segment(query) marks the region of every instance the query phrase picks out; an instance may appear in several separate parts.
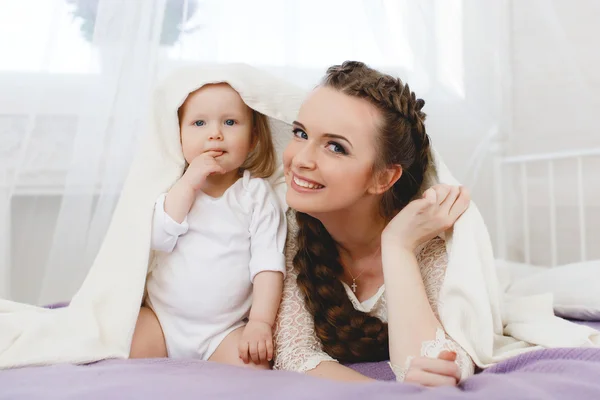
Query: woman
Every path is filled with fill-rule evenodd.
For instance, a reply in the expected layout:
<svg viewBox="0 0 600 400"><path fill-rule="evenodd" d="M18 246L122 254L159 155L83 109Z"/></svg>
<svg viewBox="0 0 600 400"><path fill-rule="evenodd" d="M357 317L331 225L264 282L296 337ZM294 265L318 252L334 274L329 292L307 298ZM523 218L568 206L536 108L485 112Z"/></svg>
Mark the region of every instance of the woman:
<svg viewBox="0 0 600 400"><path fill-rule="evenodd" d="M288 242L288 271L276 329L275 368L296 371L332 379L356 381L369 379L337 362L351 362L389 360L397 379L429 386L452 385L473 372L473 363L467 354L445 334L437 316L437 298L444 276L447 260L444 241L437 236L449 229L468 206L470 198L463 188L438 185L419 194L430 159L430 142L424 126L423 102L400 80L374 70L359 62L346 62L341 65L329 68L321 85L315 89L301 107L293 132L294 136L284 153L283 160L288 188L286 199L290 208Z"/></svg>

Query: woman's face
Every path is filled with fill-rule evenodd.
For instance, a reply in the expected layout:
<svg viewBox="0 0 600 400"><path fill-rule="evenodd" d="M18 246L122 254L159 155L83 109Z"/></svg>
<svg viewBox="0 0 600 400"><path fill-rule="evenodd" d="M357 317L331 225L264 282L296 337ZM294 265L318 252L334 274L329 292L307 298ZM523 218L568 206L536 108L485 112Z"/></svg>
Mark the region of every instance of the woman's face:
<svg viewBox="0 0 600 400"><path fill-rule="evenodd" d="M293 127L294 135L283 155L283 161L288 188L286 199L288 205L298 211L313 215L350 209L367 196L372 196L374 188L373 169L377 154L376 145L377 125L380 119L380 115L377 109L367 101L349 96L329 87L319 87L311 93L300 109L298 118Z"/></svg>

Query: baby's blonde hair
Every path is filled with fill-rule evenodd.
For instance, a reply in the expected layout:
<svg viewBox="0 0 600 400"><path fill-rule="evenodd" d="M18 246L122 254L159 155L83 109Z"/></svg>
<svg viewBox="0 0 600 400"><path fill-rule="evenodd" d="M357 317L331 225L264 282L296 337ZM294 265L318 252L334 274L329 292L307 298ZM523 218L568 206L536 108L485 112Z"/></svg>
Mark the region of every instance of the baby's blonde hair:
<svg viewBox="0 0 600 400"><path fill-rule="evenodd" d="M268 119L265 115L252 109L252 118L253 126L252 133L253 137L252 139L253 147L241 168L243 170L249 170L254 177L266 178L270 176L274 173L276 166L276 157L272 134Z"/></svg>

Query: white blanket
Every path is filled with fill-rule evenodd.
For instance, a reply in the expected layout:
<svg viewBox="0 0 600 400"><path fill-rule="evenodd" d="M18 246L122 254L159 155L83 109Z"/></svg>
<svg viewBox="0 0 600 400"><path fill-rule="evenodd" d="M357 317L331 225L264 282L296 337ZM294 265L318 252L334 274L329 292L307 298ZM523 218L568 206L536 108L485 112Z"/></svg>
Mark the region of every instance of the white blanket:
<svg viewBox="0 0 600 400"><path fill-rule="evenodd" d="M177 110L189 93L208 83L227 82L238 91L247 105L269 117L280 159L282 147L291 136L291 125L306 94L303 90L252 67L232 64L228 65L208 65L188 67L180 70L165 80L155 91L149 125L151 129L143 139L142 145L133 162L109 228L98 254L84 282L67 308L51 310L0 300L0 368L68 362L81 363L110 358L127 358L138 312L142 300L147 272L153 261L150 249L151 225L154 203L158 196L169 189L180 178L185 165L180 142ZM272 178L280 196L284 198L285 185L280 170Z"/></svg>
<svg viewBox="0 0 600 400"><path fill-rule="evenodd" d="M244 65L190 67L179 71L159 86L153 100L152 127L133 163L106 237L85 281L67 308L52 310L0 300L0 368L61 363L84 363L110 358L127 358L148 270L153 260L150 248L151 222L154 202L160 193L167 191L182 174L184 163L179 138L177 110L189 93L207 83L227 82L238 91L248 105L270 117L279 153L291 135L289 125L295 117L305 93L258 70ZM592 329L573 325L552 315L552 298L541 296L504 302L497 280L491 246L486 228L476 207L472 205L455 226L453 233L446 235L449 263L445 281L440 294L440 318L449 335L465 349L479 366L484 367L522 352L540 347L600 345L600 334ZM425 186L438 182L458 184L436 153ZM282 198L286 189L279 170L271 181Z"/></svg>

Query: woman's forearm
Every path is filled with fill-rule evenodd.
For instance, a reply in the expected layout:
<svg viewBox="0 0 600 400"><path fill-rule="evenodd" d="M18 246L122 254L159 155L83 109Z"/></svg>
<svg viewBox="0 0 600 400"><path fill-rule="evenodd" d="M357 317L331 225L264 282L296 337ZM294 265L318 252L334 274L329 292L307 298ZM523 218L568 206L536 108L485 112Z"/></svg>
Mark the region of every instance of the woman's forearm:
<svg viewBox="0 0 600 400"><path fill-rule="evenodd" d="M390 238L382 238L382 258L388 314L388 322L390 349L390 362L396 366L403 368L409 356L420 356L422 344L425 342L435 340L437 330L441 329L441 325L435 316L427 297L417 260L412 250L398 246L398 242Z"/></svg>
<svg viewBox="0 0 600 400"><path fill-rule="evenodd" d="M307 375L333 380L351 382L365 382L372 381L373 379L359 373L345 366L333 361L323 361L315 368L306 372Z"/></svg>

